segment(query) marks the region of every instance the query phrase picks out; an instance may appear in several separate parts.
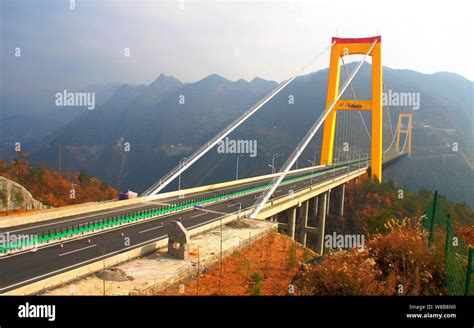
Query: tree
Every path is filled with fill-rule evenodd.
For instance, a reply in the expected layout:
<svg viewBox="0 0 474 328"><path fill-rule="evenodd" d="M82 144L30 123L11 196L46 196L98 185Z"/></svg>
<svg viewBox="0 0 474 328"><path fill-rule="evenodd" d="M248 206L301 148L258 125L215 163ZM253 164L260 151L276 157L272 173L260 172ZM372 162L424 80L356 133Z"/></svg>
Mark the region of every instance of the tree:
<svg viewBox="0 0 474 328"><path fill-rule="evenodd" d="M82 169L79 174L78 179L81 183L86 183L90 180L90 176L89 175L85 169Z"/></svg>
<svg viewBox="0 0 474 328"><path fill-rule="evenodd" d="M250 279L249 288L249 294L252 296L258 296L262 294L263 284L263 278L261 274L257 272L255 272L251 275Z"/></svg>
<svg viewBox="0 0 474 328"><path fill-rule="evenodd" d="M102 180L100 184L100 187L99 187L101 191L105 191L109 188L109 184L106 181Z"/></svg>

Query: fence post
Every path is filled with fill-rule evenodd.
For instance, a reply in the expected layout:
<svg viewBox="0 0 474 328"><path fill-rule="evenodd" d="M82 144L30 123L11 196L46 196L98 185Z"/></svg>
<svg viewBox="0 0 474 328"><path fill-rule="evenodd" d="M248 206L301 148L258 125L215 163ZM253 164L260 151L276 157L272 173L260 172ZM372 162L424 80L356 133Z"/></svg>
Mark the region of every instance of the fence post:
<svg viewBox="0 0 474 328"><path fill-rule="evenodd" d="M451 295L451 287L449 281L451 281L452 277L451 276L449 260L450 253L451 235L452 235L451 230L451 218L449 214L448 213L447 220L446 228L445 247L445 266L446 270L445 274L446 286L448 291L448 295Z"/></svg>
<svg viewBox="0 0 474 328"><path fill-rule="evenodd" d="M471 293L472 273L472 269L474 257L474 248L470 248L469 251L468 259L466 276L465 291L465 296L469 296Z"/></svg>
<svg viewBox="0 0 474 328"><path fill-rule="evenodd" d="M452 223L450 215L448 213L447 220L446 233L445 248L445 252L446 262L447 260L449 249L450 240L451 230L451 225Z"/></svg>
<svg viewBox="0 0 474 328"><path fill-rule="evenodd" d="M429 246L432 246L434 238L434 231L435 215L437 203L437 197L438 193L439 192L435 191L433 202L433 209L431 214L430 231L429 242Z"/></svg>

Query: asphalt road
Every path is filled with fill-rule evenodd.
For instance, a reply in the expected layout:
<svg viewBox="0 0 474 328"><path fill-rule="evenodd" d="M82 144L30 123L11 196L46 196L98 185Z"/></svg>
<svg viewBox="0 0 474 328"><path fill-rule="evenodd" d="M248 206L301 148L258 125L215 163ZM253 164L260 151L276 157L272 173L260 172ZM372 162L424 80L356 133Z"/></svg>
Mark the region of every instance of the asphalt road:
<svg viewBox="0 0 474 328"><path fill-rule="evenodd" d="M229 213L238 212L241 203L242 210L250 207L254 204L256 197L260 195L261 191L253 193L242 195L233 199L227 199L220 202L204 205L204 209L189 209L178 213L174 213L121 226L109 230L99 231L94 234L63 242L63 249L56 243L41 247L35 252L26 251L0 257L0 294L33 282L41 280L47 277L79 267L106 257L118 254L154 241L166 238L163 223L170 220L180 220L185 227L189 230L219 219ZM0 233L31 234L39 233L62 226L82 223L146 209L154 208L160 203L166 203L181 202L186 199L173 198L169 199L123 207L123 208L73 216L49 221L47 223L31 224L1 230ZM285 196L291 190L296 191L308 188L310 184L310 178L281 185L275 192L273 198ZM347 174L348 168L333 172L327 172L313 178L313 186L338 176ZM226 192L243 189L264 183L260 181L258 182L225 189ZM194 194L191 198L195 198L204 194ZM130 241L130 246L126 246L126 238ZM354 166L350 171L357 170Z"/></svg>

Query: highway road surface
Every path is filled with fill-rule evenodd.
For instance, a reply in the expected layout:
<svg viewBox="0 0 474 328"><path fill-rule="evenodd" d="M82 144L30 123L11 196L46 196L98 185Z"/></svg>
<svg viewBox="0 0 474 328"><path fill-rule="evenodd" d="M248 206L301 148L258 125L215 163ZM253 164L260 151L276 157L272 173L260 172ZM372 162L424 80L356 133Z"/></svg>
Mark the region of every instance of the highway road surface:
<svg viewBox="0 0 474 328"><path fill-rule="evenodd" d="M167 237L163 225L168 220L178 220L182 222L183 226L190 230L220 219L231 213L251 207L262 191L257 191L214 203L205 204L202 209L192 208L177 212L116 227L73 239L64 241L62 249L59 243L53 243L40 247L36 252L26 251L11 254L0 257L0 294L69 270L130 250ZM123 214L155 208L161 204L169 204L199 197L208 194L212 195L215 191L200 193L182 199L176 198L164 199L81 215L77 215L43 222L1 229L0 234L36 234L53 229L116 216ZM290 190L297 191L310 187L310 177L280 185L274 194L273 198L286 196ZM331 179L337 176L348 174L348 168L343 169L326 171L312 178L312 186ZM228 192L245 189L257 185L261 185L271 180L265 180L219 190L219 192ZM359 166L352 166L349 171L357 170ZM126 246L125 238L130 241L130 246Z"/></svg>

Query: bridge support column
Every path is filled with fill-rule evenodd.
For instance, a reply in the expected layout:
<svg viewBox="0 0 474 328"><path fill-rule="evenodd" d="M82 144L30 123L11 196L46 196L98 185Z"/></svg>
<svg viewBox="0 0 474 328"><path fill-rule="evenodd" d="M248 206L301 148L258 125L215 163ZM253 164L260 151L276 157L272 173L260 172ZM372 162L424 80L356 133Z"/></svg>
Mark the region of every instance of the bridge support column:
<svg viewBox="0 0 474 328"><path fill-rule="evenodd" d="M315 196L314 199L314 210L313 208L314 213L314 217L317 218L318 212L319 200L319 196Z"/></svg>
<svg viewBox="0 0 474 328"><path fill-rule="evenodd" d="M302 245L306 246L307 242L307 233L309 205L309 200L307 200L302 207L301 206L302 210L300 213L300 235L301 233L300 241Z"/></svg>
<svg viewBox="0 0 474 328"><path fill-rule="evenodd" d="M371 54L372 58L372 88L371 121L371 170L372 178L378 180L381 184L382 180L382 145L383 121L382 98L383 84L381 54L381 41L374 46Z"/></svg>
<svg viewBox="0 0 474 328"><path fill-rule="evenodd" d="M294 207L290 209L290 212L288 218L288 233L291 239L294 240L295 236L296 220L296 211L297 211L296 207Z"/></svg>
<svg viewBox="0 0 474 328"><path fill-rule="evenodd" d="M347 184L342 184L341 189L341 198L339 214L342 217L344 213L344 209L345 193L345 185Z"/></svg>
<svg viewBox="0 0 474 328"><path fill-rule="evenodd" d="M325 205L326 211L326 215L329 215L330 209L330 203L331 189L329 189L329 190L325 195L327 194L326 198L327 200L327 204Z"/></svg>
<svg viewBox="0 0 474 328"><path fill-rule="evenodd" d="M320 196L321 198L322 196L321 203L320 216L318 222L318 233L317 242L315 250L319 255L323 255L324 249L324 240L325 226L326 216L327 210L326 212L327 204L329 199L328 196L329 192L327 192Z"/></svg>

